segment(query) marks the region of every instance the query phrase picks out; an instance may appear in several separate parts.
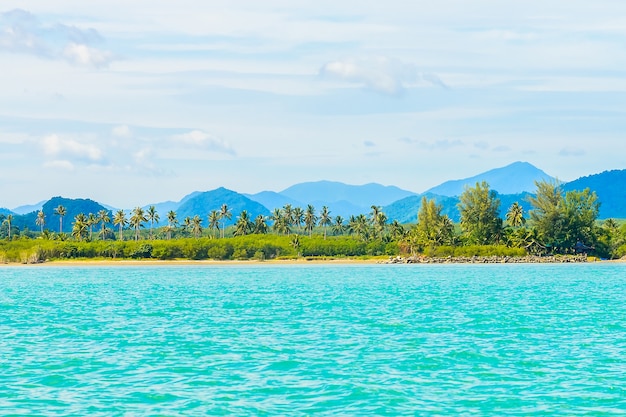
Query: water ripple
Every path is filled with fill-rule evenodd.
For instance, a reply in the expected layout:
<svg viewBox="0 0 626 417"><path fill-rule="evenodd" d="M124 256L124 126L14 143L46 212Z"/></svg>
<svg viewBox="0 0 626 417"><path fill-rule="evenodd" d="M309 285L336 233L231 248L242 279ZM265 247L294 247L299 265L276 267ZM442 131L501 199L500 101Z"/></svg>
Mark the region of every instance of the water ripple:
<svg viewBox="0 0 626 417"><path fill-rule="evenodd" d="M626 278L624 265L523 265L435 266L181 267L0 268L0 410L5 414L73 415L399 415L466 415L470 414L545 415L609 415L626 413Z"/></svg>

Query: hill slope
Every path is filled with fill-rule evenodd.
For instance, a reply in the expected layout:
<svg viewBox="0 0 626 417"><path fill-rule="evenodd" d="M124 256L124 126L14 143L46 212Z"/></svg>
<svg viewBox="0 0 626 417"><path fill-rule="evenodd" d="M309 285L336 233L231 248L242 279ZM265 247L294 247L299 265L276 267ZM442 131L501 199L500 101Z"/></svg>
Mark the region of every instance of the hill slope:
<svg viewBox="0 0 626 417"><path fill-rule="evenodd" d="M524 192L532 192L536 190L535 181L542 180L554 180L554 178L527 162L515 162L504 167L493 169L469 178L447 181L426 191L428 193L451 197L460 195L466 186L473 186L478 182L486 181L490 186L490 188L501 194L516 194Z"/></svg>
<svg viewBox="0 0 626 417"><path fill-rule="evenodd" d="M198 214L203 220L203 224L206 228L208 214L213 210L219 211L222 205L226 204L232 213L232 219L226 221L226 225L233 224L239 215L243 210L247 210L249 217L253 220L259 214L266 216L270 215L269 210L261 204L250 199L239 193L221 187L215 190L195 194L178 207L177 214L178 221L182 223L184 217L192 217Z"/></svg>
<svg viewBox="0 0 626 417"><path fill-rule="evenodd" d="M626 184L626 170L613 170L611 171L605 171L601 173L583 177L568 183L563 184L563 189L566 191L574 190L581 191L587 188L596 192L601 203L599 216L601 219L614 218L626 218L626 189L623 184Z"/></svg>
<svg viewBox="0 0 626 417"><path fill-rule="evenodd" d="M45 226L43 227L55 232L59 232L60 221L58 215L54 213L54 209L61 205L66 208L66 214L63 218L63 233L70 233L72 229L72 224L74 217L80 213L87 214L91 213L96 214L101 210L107 210L110 216L110 211L100 204L90 199L74 199L64 198L60 197L54 197L43 204L42 210L45 216ZM14 224L21 229L27 228L31 230L39 230L40 226L36 225L37 214L37 210L23 215L15 216Z"/></svg>

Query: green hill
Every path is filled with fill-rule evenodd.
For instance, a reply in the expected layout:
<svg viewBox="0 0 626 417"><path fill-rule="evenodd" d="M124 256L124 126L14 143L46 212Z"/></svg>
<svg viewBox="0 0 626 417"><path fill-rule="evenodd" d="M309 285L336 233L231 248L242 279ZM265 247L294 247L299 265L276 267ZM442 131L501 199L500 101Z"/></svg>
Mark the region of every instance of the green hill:
<svg viewBox="0 0 626 417"><path fill-rule="evenodd" d="M581 191L587 188L596 192L601 203L599 216L601 219L614 218L626 218L626 189L623 184L626 184L626 170L612 170L596 174L579 178L579 179L563 184L563 189L566 191L574 190Z"/></svg>

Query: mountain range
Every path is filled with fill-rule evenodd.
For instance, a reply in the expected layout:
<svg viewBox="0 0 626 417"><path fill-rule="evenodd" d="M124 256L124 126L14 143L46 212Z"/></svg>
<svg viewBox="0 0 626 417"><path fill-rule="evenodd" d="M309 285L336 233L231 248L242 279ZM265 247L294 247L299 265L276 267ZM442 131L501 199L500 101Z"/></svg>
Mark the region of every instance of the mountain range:
<svg viewBox="0 0 626 417"><path fill-rule="evenodd" d="M323 205L328 207L332 216L340 215L346 219L351 215L368 214L373 205L382 207L389 219L405 223L415 222L422 198L434 199L455 222L459 220L458 197L467 186L473 186L478 182L485 181L497 192L501 202L502 216L513 202L519 202L527 213L531 208L527 200L535 188L535 181L557 181L528 162L516 162L505 167L494 169L468 178L448 181L419 194L396 187L372 183L361 185L350 185L338 182L322 181L296 184L280 192L266 191L254 194L242 194L222 187L209 191L194 191L178 201L168 201L144 205L145 209L153 204L160 216L159 226L166 223L169 210L176 211L179 222L187 216L201 215L206 225L208 213L226 204L234 216L225 224L233 224L242 210L246 210L252 219L258 215L269 216L272 210L287 205L304 208L310 203L318 212ZM0 208L0 215L14 214L13 224L21 228L27 227L32 230L40 228L35 223L37 211L43 210L46 217L46 227L58 231L58 216L54 214L54 208L61 204L67 208L66 223L62 229L68 233L73 217L80 212L95 213L103 209L115 211L113 207L87 199L65 199L61 197L56 197L31 206L21 206L12 210ZM600 218L626 218L626 193L622 186L626 181L626 170L614 170L579 178L562 185L565 191L590 189L598 194L601 203Z"/></svg>

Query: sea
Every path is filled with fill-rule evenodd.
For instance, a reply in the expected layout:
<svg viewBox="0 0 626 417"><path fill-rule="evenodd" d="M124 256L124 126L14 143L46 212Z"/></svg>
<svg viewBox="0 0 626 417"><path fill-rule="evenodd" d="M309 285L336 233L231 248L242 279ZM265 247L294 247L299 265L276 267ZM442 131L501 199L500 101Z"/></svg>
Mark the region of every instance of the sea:
<svg viewBox="0 0 626 417"><path fill-rule="evenodd" d="M0 415L41 416L389 416L533 415L626 415L626 264L601 262L585 264L410 265L318 264L295 265L257 264L134 266L36 266L0 267Z"/></svg>

